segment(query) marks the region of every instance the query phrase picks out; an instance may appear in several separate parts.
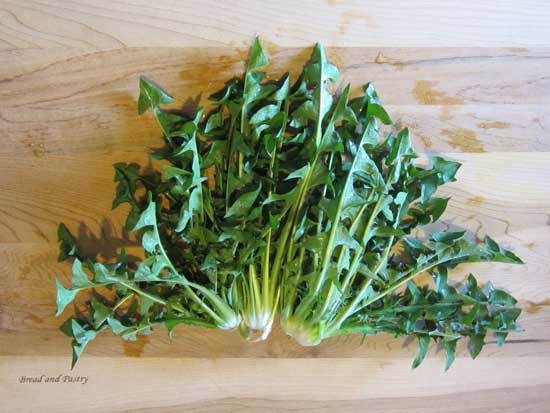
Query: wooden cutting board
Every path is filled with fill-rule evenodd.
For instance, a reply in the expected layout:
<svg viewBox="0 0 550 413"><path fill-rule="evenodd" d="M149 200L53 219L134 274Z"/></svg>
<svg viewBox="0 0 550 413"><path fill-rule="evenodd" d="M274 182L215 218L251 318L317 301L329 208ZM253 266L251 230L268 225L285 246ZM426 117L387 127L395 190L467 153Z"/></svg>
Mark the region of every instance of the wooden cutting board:
<svg viewBox="0 0 550 413"><path fill-rule="evenodd" d="M288 410L341 411L544 411L550 407L550 139L550 7L541 1L461 2L397 1L365 6L361 1L289 2L102 1L0 1L0 395L4 411L283 411ZM139 249L134 236L120 232L127 210L110 210L114 191L113 162L148 163L145 153L160 142L158 127L150 116L137 116L138 77L143 74L163 85L183 106L200 104L228 78L242 73L249 43L255 33L260 35L271 57L270 73L297 72L308 57L313 42L322 41L332 62L340 68L342 85L350 81L355 95L366 81L372 80L392 117L412 130L414 147L426 154L440 153L464 163L457 180L441 193L452 198L442 222L451 228L462 227L480 237L488 233L527 261L525 266L490 264L459 267L452 276L461 281L471 272L515 293L524 311L520 321L526 332L511 335L508 345L498 349L493 339L474 362L463 346L451 371L443 374L444 354L434 348L422 366L413 372L410 367L417 343L385 337L339 337L312 348L301 348L276 328L268 342L247 345L235 332L206 331L190 327L177 329L171 344L161 329L131 344L106 333L91 343L75 370L70 371L70 341L56 329L69 312L55 319L54 275L68 281L70 266L56 263L56 225L62 220L76 234L86 253L108 260L123 246Z"/></svg>

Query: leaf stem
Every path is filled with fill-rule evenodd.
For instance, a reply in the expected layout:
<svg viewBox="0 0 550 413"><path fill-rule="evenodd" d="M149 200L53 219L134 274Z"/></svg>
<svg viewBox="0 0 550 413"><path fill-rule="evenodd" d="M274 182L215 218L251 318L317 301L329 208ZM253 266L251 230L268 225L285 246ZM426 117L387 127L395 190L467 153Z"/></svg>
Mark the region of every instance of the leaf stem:
<svg viewBox="0 0 550 413"><path fill-rule="evenodd" d="M168 256L163 246L157 223L156 214L155 212L153 226L158 242L159 249L166 263L175 276L181 277L184 281L167 280L183 285L192 300L196 303L213 318L218 322L222 323L228 319L224 320L218 315L202 300L201 300L191 288L191 285L205 295L221 312L226 318L234 315L232 309L217 296L207 289L197 284L190 283L185 276L179 273Z"/></svg>
<svg viewBox="0 0 550 413"><path fill-rule="evenodd" d="M342 290L346 292L348 285L351 285L351 281L353 277L356 273L358 269L361 258L363 255L367 245L369 238L370 231L379 212L379 209L384 199L385 198L383 194L380 194L378 200L374 206L365 228L362 235L361 240L361 245L362 249L355 254L349 270L342 284Z"/></svg>
<svg viewBox="0 0 550 413"><path fill-rule="evenodd" d="M225 189L225 208L227 213L229 207L229 200L230 196L229 189L231 169L231 160L233 156L234 134L235 123L236 124L235 120L232 116L231 118L229 130L229 134L230 138L227 144L226 155L226 166Z"/></svg>
<svg viewBox="0 0 550 413"><path fill-rule="evenodd" d="M112 308L112 311L113 313L123 304L130 298L133 297L134 293L132 293L134 292L130 293L118 301L116 305Z"/></svg>
<svg viewBox="0 0 550 413"><path fill-rule="evenodd" d="M268 293L264 292L264 303L266 310L269 305L269 299L271 298L274 309L277 307L280 287L278 286L279 274L279 269L276 265L274 272L272 270L271 279L269 279L269 269L271 249L271 244L272 232L270 228L267 237L267 242L266 251L264 259L263 282L263 289ZM282 146L282 142L286 128L290 103L288 96L284 100L284 109L283 126L278 135L277 143L271 155L270 164L268 174L269 178L273 178L276 164L277 152ZM268 198L272 193L273 189L273 185L270 185L268 193ZM277 258L274 259L277 263ZM276 254L278 256L278 250Z"/></svg>
<svg viewBox="0 0 550 413"><path fill-rule="evenodd" d="M148 293L133 285L121 280L120 279L117 283L137 293L142 296L146 297L152 301L165 306L167 305L167 302L159 297L156 296Z"/></svg>
<svg viewBox="0 0 550 413"><path fill-rule="evenodd" d="M372 280L370 279L365 283L355 298L337 318L331 323L330 327L326 330L329 335L333 331L347 318L351 315L359 311L387 295L399 288L417 276L427 271L436 266L449 261L466 257L471 254L459 254L459 255L447 257L424 265L417 269L412 269L408 271L396 282L368 299L359 307L356 307L362 299ZM429 258L437 258L436 253Z"/></svg>
<svg viewBox="0 0 550 413"><path fill-rule="evenodd" d="M272 296L272 292L270 291L269 268L270 262L269 258L271 247L271 229L268 229L267 242L265 249L264 257L262 265L262 285L263 305L266 310L269 308L269 301Z"/></svg>

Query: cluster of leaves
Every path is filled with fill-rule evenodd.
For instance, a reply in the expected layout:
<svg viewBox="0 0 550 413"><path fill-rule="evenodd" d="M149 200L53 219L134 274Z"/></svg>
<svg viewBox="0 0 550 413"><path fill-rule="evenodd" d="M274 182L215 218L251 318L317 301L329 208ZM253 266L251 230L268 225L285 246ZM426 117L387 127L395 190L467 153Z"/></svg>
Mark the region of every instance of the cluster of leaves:
<svg viewBox="0 0 550 413"><path fill-rule="evenodd" d="M118 264L106 265L80 257L73 238L63 224L59 226L60 261L74 256L72 287L68 290L56 279L58 314L84 289L92 292L83 312L66 320L61 329L73 339L73 366L86 344L105 328L130 341L159 325L171 330L180 323L227 329L238 327L247 340L266 339L278 311L283 329L302 345L314 345L329 337L350 333L372 334L380 332L417 336L421 347L414 367L422 362L431 338L443 341L447 354L447 368L453 360L458 338L470 337L470 352L474 357L480 352L487 331L494 331L501 344L509 331L516 331L519 312L512 297L488 284L482 291L471 274L462 292L447 284L447 275L458 263L485 261L520 263L520 259L488 237L481 246L466 240L463 232L441 232L425 240L415 236L417 227L437 221L446 209L448 199L435 196L438 187L453 180L461 164L433 156L428 167L417 166L408 129L380 133L381 125L393 125L371 82L364 87L364 95L349 101L350 85L336 97L331 92L331 82L337 82L338 69L328 62L322 47L318 44L294 84L287 73L276 81L266 80L267 56L255 38L244 77L229 80L221 90L210 97L212 109L206 115L201 107L191 114L161 108L174 100L156 84L141 78L138 112L152 111L163 133L164 147L149 155L163 163L163 172L142 173L137 165L115 164L116 197L112 207L127 203L130 207L125 229L141 232L145 259L137 265L128 263L123 250ZM436 281L436 290L416 287L412 279L429 271Z"/></svg>
<svg viewBox="0 0 550 413"><path fill-rule="evenodd" d="M456 346L459 339L466 337L470 339L468 349L472 358L477 357L483 347L487 333L492 330L500 347L509 333L520 331L516 321L522 310L514 307L516 300L506 292L495 288L489 282L483 289L479 287L474 276L470 274L464 284L459 288L449 286L447 282L447 272L442 273L432 272L437 288L433 290L427 287L420 288L412 281L407 281L407 289L401 294L386 295L367 309L365 308L346 320L341 327L334 335L357 333L368 335L384 332L398 336L405 335L417 337L419 344L419 353L412 366L417 367L423 360L429 347L430 339L443 344L446 354L446 371L455 360Z"/></svg>

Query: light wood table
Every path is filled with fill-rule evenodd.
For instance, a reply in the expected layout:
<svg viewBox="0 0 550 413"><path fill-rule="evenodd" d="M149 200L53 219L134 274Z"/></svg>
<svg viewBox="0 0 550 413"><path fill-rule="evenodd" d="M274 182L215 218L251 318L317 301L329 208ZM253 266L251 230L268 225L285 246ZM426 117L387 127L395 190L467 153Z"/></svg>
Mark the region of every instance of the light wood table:
<svg viewBox="0 0 550 413"><path fill-rule="evenodd" d="M550 410L550 9L546 1L412 1L372 2L330 0L326 2L170 1L0 0L0 411L298 411L541 412ZM68 281L70 266L56 263L56 225L62 220L76 233L86 252L109 260L120 246L136 248L137 240L120 232L126 210L109 210L114 191L113 162L147 162L146 151L160 143L159 131L150 115L138 117L136 107L140 73L158 81L181 103L204 102L207 95L221 86L225 78L242 73L248 45L256 32L261 36L273 61L270 72L299 71L315 41L322 41L331 60L341 68L341 82L351 82L354 95L367 80L373 80L391 117L412 129L415 148L424 153L440 153L464 163L457 180L441 193L452 197L443 221L450 227L463 227L481 237L488 232L527 261L525 266L497 265L460 266L452 276L462 281L469 271L515 293L524 311L520 321L526 332L512 335L507 345L500 349L491 340L477 360L471 361L463 346L451 371L443 373L444 353L433 348L424 364L413 372L410 367L417 344L384 336L369 338L362 345L359 337L332 339L315 348L300 348L277 329L267 343L245 344L235 332L208 332L194 328L179 328L171 345L162 330L131 344L105 333L90 344L75 370L70 371L70 341L56 329L62 320L54 317L54 275ZM87 382L19 383L21 376L85 377Z"/></svg>

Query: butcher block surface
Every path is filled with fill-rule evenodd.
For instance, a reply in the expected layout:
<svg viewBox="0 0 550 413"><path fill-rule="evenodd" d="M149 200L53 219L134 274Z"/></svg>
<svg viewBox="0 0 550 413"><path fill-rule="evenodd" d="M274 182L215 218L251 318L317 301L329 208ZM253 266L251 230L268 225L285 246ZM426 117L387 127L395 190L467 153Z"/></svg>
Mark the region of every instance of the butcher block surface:
<svg viewBox="0 0 550 413"><path fill-rule="evenodd" d="M97 412L255 411L376 412L544 412L550 408L550 27L550 7L545 1L380 1L374 4L358 1L163 1L0 0L0 401L0 411ZM121 231L127 209L110 210L115 188L112 165L118 161L151 165L146 153L161 142L158 127L151 115L137 116L138 76L154 79L173 95L181 107L201 104L230 77L242 74L252 36L259 34L272 62L268 70L275 77L287 70L296 75L317 40L325 45L329 59L341 69L340 85L350 82L355 96L367 81L373 80L384 105L398 125L410 127L415 148L423 154L440 154L463 163L455 181L439 192L452 198L440 228L463 229L480 239L487 233L525 260L526 265L490 264L461 265L452 274L453 280L464 280L469 273L514 293L524 311L519 321L525 332L511 334L505 347L499 348L492 336L476 361L470 359L464 343L458 350L456 363L444 374L444 352L433 345L424 363L413 372L410 366L416 352L416 342L383 335L365 338L350 336L327 340L317 347L302 348L276 328L267 342L246 344L237 333L178 327L171 342L162 329L131 343L104 332L89 345L74 370L70 370L70 341L57 328L73 309L56 318L54 276L68 284L71 266L57 262L56 224L63 221L75 235L85 254L112 261L121 247L139 251L139 238Z"/></svg>

